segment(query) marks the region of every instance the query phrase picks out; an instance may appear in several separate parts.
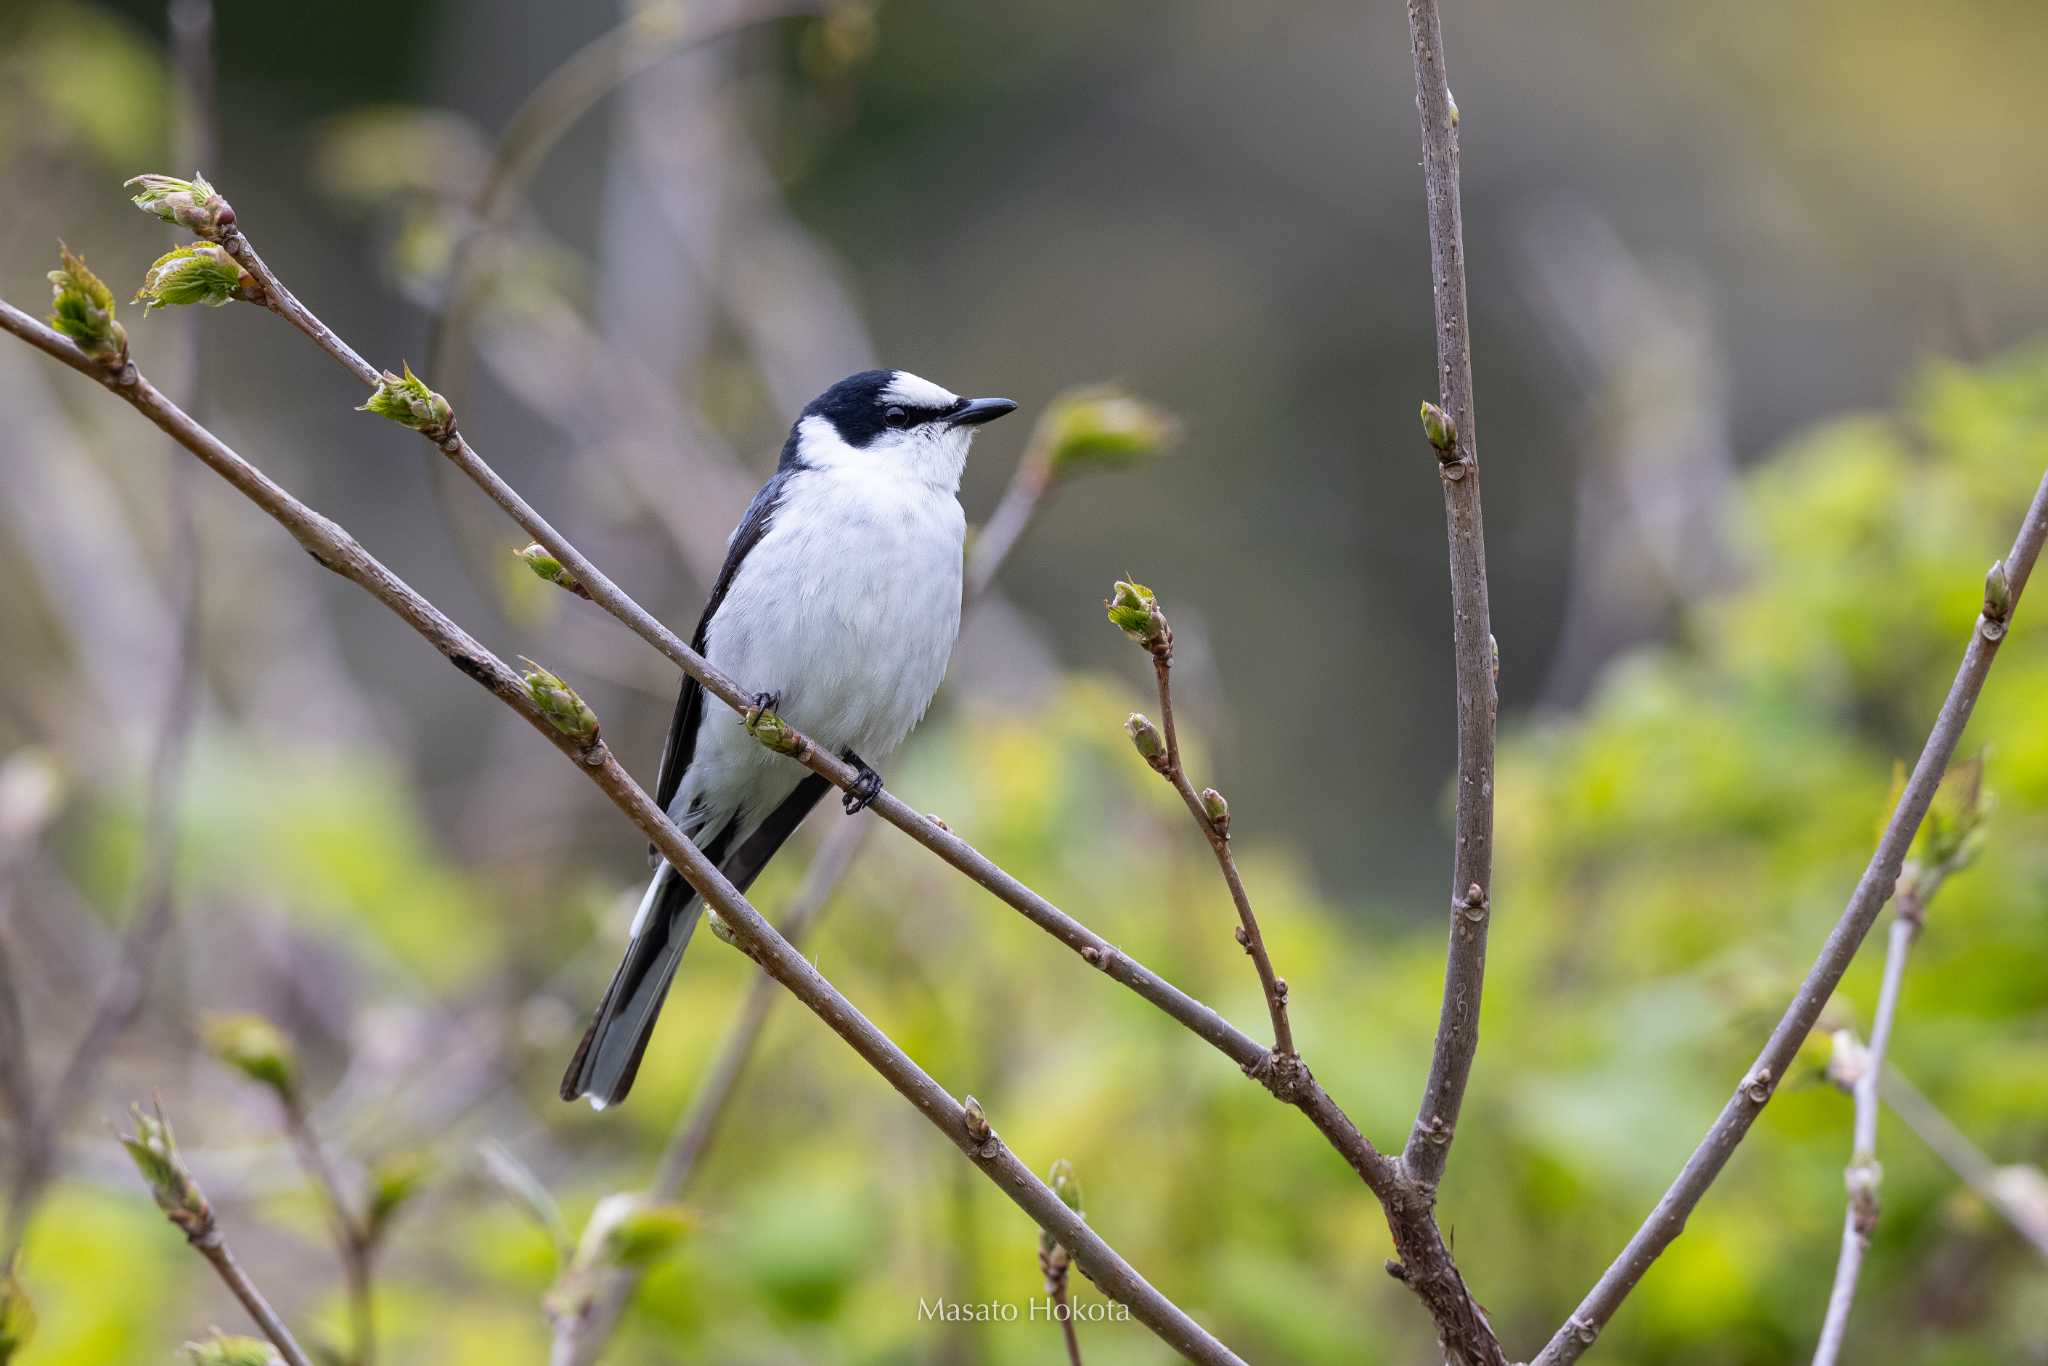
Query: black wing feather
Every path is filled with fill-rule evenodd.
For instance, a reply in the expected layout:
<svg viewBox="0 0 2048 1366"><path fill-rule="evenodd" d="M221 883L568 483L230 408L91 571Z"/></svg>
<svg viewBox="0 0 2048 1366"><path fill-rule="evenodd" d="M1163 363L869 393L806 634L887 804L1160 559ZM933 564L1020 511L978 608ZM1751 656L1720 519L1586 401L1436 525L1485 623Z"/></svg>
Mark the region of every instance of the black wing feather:
<svg viewBox="0 0 2048 1366"><path fill-rule="evenodd" d="M729 543L727 556L714 584L692 640L692 648L702 655L706 651L709 624L724 600L743 560L768 531L791 470L780 470L757 492ZM702 718L704 699L702 686L696 679L686 677L680 690L665 743L657 781L656 802L666 811L681 786L693 756L697 732ZM659 856L650 845L650 860L658 864Z"/></svg>

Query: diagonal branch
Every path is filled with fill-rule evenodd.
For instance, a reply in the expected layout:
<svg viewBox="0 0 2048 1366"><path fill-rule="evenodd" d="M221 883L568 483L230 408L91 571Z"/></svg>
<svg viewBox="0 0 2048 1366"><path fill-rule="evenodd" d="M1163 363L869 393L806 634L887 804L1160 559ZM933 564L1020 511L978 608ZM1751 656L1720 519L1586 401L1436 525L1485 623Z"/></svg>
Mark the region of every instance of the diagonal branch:
<svg viewBox="0 0 2048 1366"><path fill-rule="evenodd" d="M1897 884L1908 851L1926 815L1982 689L2030 573L2048 537L2048 476L2043 477L2008 555L1987 577L1985 602L1944 703L1871 858L1820 953L1755 1062L1652 1213L1532 1365L1569 1366L1583 1354L1658 1256L1680 1234L1688 1217L1764 1108Z"/></svg>
<svg viewBox="0 0 2048 1366"><path fill-rule="evenodd" d="M594 731L576 739L542 712L517 674L375 558L342 527L305 505L184 413L126 362L109 367L10 305L0 303L0 327L103 385L167 433L282 526L321 564L364 589L435 646L457 669L503 701L577 765L634 823L728 925L740 945L887 1080L1012 1200L1065 1247L1104 1294L1128 1306L1135 1317L1191 1361L1236 1364L1240 1359L1152 1286L1005 1146L976 1110L965 1109L790 946L630 777Z"/></svg>
<svg viewBox="0 0 2048 1366"><path fill-rule="evenodd" d="M1458 750L1454 861L1445 984L1432 1059L1417 1117L1401 1158L1404 1172L1433 1191L1445 1168L1476 1051L1492 884L1494 750L1497 709L1495 645L1491 634L1475 430L1459 178L1458 114L1448 89L1437 0L1410 0L1408 11L1422 141L1431 252L1441 423L1424 422L1439 456L1448 539L1453 617Z"/></svg>

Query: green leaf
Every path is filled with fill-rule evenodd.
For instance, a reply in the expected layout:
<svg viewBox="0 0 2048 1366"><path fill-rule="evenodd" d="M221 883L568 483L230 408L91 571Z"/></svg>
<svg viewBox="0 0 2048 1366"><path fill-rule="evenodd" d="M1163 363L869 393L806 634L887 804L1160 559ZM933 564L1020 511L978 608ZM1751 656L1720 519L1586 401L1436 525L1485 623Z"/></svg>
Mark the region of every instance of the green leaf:
<svg viewBox="0 0 2048 1366"><path fill-rule="evenodd" d="M150 268L134 301L145 303L145 313L158 307L200 304L217 308L240 297L244 286L255 283L225 249L211 242L199 242L177 248L159 258Z"/></svg>

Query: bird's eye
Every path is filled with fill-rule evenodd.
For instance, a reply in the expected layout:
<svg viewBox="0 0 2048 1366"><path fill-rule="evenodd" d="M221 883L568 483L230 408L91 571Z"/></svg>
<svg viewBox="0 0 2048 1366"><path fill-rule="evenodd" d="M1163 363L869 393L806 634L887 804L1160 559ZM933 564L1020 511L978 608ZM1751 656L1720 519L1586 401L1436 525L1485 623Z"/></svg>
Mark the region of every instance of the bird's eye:
<svg viewBox="0 0 2048 1366"><path fill-rule="evenodd" d="M908 420L908 415L904 407L892 405L885 409L883 416L883 421L886 426L893 429L899 429L905 426Z"/></svg>

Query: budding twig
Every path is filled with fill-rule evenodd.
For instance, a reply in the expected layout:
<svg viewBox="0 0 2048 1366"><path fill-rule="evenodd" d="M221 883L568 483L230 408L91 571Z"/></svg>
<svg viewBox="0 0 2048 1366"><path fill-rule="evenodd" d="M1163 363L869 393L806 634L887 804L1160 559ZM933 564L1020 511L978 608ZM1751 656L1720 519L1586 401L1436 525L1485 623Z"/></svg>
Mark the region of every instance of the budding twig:
<svg viewBox="0 0 2048 1366"><path fill-rule="evenodd" d="M204 1256L289 1366L312 1366L309 1358L234 1255L220 1230L211 1206L180 1154L170 1127L158 1106L152 1114L133 1108L135 1134L119 1136L166 1217L184 1233L189 1243Z"/></svg>
<svg viewBox="0 0 2048 1366"><path fill-rule="evenodd" d="M1437 0L1410 0L1408 11L1426 187L1441 405L1423 405L1424 430L1439 459L1449 549L1457 711L1457 791L1447 962L1438 1028L1424 1093L1401 1159L1404 1172L1426 1188L1435 1188L1445 1169L1476 1052L1492 891L1494 749L1497 707L1476 439L1460 189L1457 115L1448 88Z"/></svg>
<svg viewBox="0 0 2048 1366"><path fill-rule="evenodd" d="M1777 1079L1782 1079L1900 878L1904 863L1982 690L2030 574L2048 536L2048 475L2043 476L2003 565L2003 589L1995 618L1989 609L1978 615L1952 685L1868 864L1812 967L1747 1075L1761 1080L1757 1095L1738 1087L1652 1213L1531 1366L1571 1366L1584 1352L1652 1264L1674 1238L1761 1112Z"/></svg>
<svg viewBox="0 0 2048 1366"><path fill-rule="evenodd" d="M1125 725L1139 753L1175 789L1211 848L1239 918L1237 938L1255 964L1275 1038L1270 1056L1261 1063L1256 1074L1285 1099L1302 1069L1288 1017L1286 983L1275 972L1231 847L1227 801L1212 788L1198 793L1186 774L1175 721L1171 684L1173 632L1154 594L1140 583L1117 581L1107 605L1110 620L1145 647L1153 663L1160 709L1160 726L1134 712Z"/></svg>

